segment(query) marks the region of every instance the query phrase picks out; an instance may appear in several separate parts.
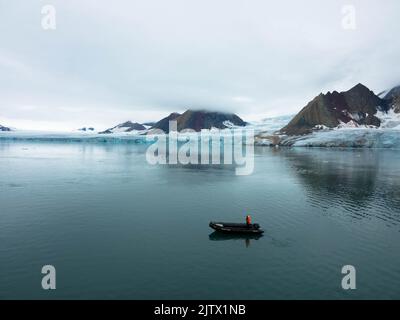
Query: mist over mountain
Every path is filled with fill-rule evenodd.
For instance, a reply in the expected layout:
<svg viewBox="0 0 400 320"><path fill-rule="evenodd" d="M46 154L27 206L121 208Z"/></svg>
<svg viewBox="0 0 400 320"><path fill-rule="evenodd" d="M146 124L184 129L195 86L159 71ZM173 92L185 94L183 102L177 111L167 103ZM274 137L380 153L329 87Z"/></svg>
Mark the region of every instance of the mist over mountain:
<svg viewBox="0 0 400 320"><path fill-rule="evenodd" d="M241 119L240 117L235 114L203 110L188 110L181 114L177 113L173 113L156 123L153 128L161 129L165 132L169 132L169 121L173 120L177 120L177 130L181 131L185 129L191 129L198 132L204 129L209 129L214 128L223 129L228 128L234 126L245 126L246 122Z"/></svg>

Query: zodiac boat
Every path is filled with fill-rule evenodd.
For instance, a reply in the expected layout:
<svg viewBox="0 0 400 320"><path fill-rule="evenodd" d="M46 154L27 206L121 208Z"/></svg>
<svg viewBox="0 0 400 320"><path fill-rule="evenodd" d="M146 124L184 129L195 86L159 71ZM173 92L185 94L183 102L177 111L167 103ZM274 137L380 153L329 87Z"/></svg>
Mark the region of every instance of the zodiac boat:
<svg viewBox="0 0 400 320"><path fill-rule="evenodd" d="M260 228L259 224L249 224L249 225L245 223L235 223L215 222L210 222L209 226L213 229L220 232L226 233L253 234L261 234L265 231Z"/></svg>

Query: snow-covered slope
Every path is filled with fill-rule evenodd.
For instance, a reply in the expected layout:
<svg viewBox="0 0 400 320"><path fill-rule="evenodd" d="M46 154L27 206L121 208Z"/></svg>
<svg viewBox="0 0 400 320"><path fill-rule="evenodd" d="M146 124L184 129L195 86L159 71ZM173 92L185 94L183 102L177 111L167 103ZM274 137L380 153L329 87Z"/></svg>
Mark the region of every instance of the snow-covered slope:
<svg viewBox="0 0 400 320"><path fill-rule="evenodd" d="M0 131L5 131L3 132L7 131L11 131L11 129L7 127L0 125Z"/></svg>
<svg viewBox="0 0 400 320"><path fill-rule="evenodd" d="M375 116L380 119L381 123L380 127L376 127L363 125L359 125L355 122L343 123L333 129L323 128L310 134L302 136L281 136L279 140L279 144L284 146L307 147L346 147L385 148L389 148L400 149L400 114L391 109L388 112L380 111Z"/></svg>
<svg viewBox="0 0 400 320"><path fill-rule="evenodd" d="M400 129L400 113L397 113L393 110L395 109L391 109L387 112L378 112L376 116L381 120L381 128L386 129Z"/></svg>
<svg viewBox="0 0 400 320"><path fill-rule="evenodd" d="M247 128L255 129L256 133L261 132L265 132L271 134L279 130L283 127L287 125L294 116L295 115L283 115L285 116L281 116L265 118L261 121L253 122L248 123Z"/></svg>
<svg viewBox="0 0 400 320"><path fill-rule="evenodd" d="M126 132L134 132L146 130L146 127L143 125L139 123L128 121L111 128L110 128L102 132L98 132L101 134L121 133Z"/></svg>
<svg viewBox="0 0 400 320"><path fill-rule="evenodd" d="M308 132L305 130L292 130L290 134L283 128L279 134L266 131L256 134L255 143L259 145L272 145L308 147L358 147L381 148L400 148L400 86L380 92L378 99L368 88L358 85L349 91L341 94L345 95L354 91L359 91L363 94L351 94L346 101L353 106L359 106L360 112L356 107L351 113L348 109L343 109L341 113L345 113L345 119L338 118L336 124L327 126L320 122L315 122L322 117L316 116L314 118L307 114L304 119L298 116L307 111L305 107L295 118L299 121L296 125L300 128L305 120L309 128ZM371 116L370 112L373 112L374 121L363 121ZM363 107L368 100L370 103L370 109ZM309 118L311 118L316 124L310 128L310 123ZM376 108L372 107L378 102L381 102L381 106ZM311 105L314 109L321 105ZM337 109L334 104L332 109ZM294 119L290 122L293 126ZM341 95L336 92L336 96ZM323 95L321 99L327 96Z"/></svg>
<svg viewBox="0 0 400 320"><path fill-rule="evenodd" d="M355 147L378 148L391 148L400 149L400 114L396 113L392 110L388 112L380 112L375 115L381 120L381 127L377 128L357 125L352 126L348 123L345 125L340 125L333 129L321 126L317 130L310 134L301 136L289 136L277 134L278 130L289 122L292 116L284 116L273 118L268 118L256 123L250 123L245 127L237 127L233 126L227 129L222 129L213 128L209 130L204 130L212 135L217 134L221 136L232 134L232 130L239 133L243 130L254 130L256 135L255 140L255 145L273 145L303 147ZM122 143L130 143L139 144L152 143L156 137L151 134L151 131L145 130L141 131L133 130L129 132L121 131L106 135L90 131L60 132L53 132L27 131L18 130L7 132L0 132L0 140L56 141L65 142ZM188 140L191 135L200 136L200 132L194 132L190 133L178 133L178 140L182 142Z"/></svg>

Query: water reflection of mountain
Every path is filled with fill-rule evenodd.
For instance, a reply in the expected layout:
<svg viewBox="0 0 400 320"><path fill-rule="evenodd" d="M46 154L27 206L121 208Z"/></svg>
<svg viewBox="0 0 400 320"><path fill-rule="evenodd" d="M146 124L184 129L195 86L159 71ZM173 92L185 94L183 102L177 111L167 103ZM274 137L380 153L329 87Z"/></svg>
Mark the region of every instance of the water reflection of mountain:
<svg viewBox="0 0 400 320"><path fill-rule="evenodd" d="M306 193L311 204L327 210L333 207L340 208L355 218L359 218L371 216L393 223L400 223L400 155L397 151L385 150L359 150L293 149L280 151L280 155L287 161L290 169L295 172Z"/></svg>

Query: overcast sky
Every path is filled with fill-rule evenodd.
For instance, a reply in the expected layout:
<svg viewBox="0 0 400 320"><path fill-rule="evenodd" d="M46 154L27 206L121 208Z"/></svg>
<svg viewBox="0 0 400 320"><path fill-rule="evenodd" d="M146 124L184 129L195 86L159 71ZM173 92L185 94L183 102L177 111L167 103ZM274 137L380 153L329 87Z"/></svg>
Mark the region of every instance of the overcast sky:
<svg viewBox="0 0 400 320"><path fill-rule="evenodd" d="M25 129L75 129L82 126L94 126L99 129L112 126L127 120L140 122L158 120L171 112L194 108L203 108L234 112L246 120L255 120L272 116L296 113L310 100L321 92L346 90L361 81L376 92L400 83L400 42L398 38L400 27L400 1L396 0L330 0L280 1L252 0L65 0L0 0L0 124ZM43 30L42 25L42 6L52 4L56 10L56 30ZM356 30L344 29L342 7L349 4L355 5L356 13Z"/></svg>

